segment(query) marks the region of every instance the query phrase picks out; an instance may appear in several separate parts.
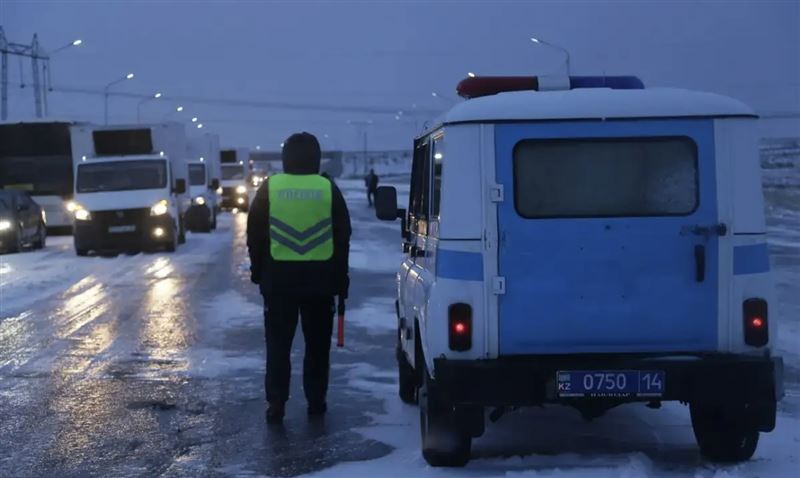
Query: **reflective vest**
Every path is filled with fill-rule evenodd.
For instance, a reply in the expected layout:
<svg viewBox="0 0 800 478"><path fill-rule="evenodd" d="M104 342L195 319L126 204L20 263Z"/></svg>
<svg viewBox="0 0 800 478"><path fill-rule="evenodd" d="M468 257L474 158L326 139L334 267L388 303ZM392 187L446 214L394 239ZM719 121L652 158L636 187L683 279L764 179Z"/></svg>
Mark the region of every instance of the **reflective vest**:
<svg viewBox="0 0 800 478"><path fill-rule="evenodd" d="M332 186L329 180L319 175L301 175L279 174L268 177L269 204L270 252L273 259L279 261L324 261L330 259L333 255L332 204Z"/></svg>

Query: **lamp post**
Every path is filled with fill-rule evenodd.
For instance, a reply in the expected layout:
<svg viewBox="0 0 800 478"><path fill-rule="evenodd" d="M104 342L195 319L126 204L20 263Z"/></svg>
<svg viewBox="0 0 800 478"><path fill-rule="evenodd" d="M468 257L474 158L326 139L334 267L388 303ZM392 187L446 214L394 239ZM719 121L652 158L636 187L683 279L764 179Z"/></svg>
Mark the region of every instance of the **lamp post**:
<svg viewBox="0 0 800 478"><path fill-rule="evenodd" d="M129 73L124 76L113 81L107 84L104 89L104 124L108 125L108 105L110 88L115 85L124 81L134 79L134 73Z"/></svg>
<svg viewBox="0 0 800 478"><path fill-rule="evenodd" d="M158 99L162 97L162 93L156 91L156 93L143 99L137 103L137 123L141 123L141 109L144 104L150 101Z"/></svg>
<svg viewBox="0 0 800 478"><path fill-rule="evenodd" d="M43 76L45 84L43 98L45 116L48 116L48 95L49 91L52 91L52 70L50 66L50 60L53 55L66 49L79 46L83 43L81 39L76 39L76 40L50 51L43 63Z"/></svg>
<svg viewBox="0 0 800 478"><path fill-rule="evenodd" d="M565 55L565 59L566 73L568 77L570 73L570 56L569 51L562 47L546 41L538 38L533 37L529 39L533 42L533 43L550 47L557 50L561 51Z"/></svg>

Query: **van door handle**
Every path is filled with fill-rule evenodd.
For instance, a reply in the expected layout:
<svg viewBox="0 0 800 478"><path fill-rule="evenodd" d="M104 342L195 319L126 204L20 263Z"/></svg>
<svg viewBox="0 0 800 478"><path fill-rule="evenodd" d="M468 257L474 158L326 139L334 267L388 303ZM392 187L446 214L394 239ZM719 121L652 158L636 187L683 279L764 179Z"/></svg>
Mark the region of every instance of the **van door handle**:
<svg viewBox="0 0 800 478"><path fill-rule="evenodd" d="M706 226L700 225L692 225L684 226L681 231L682 235L691 234L702 236L708 238L709 236L716 235L721 237L727 235L727 225L724 223L717 223L719 224L707 225Z"/></svg>
<svg viewBox="0 0 800 478"><path fill-rule="evenodd" d="M703 282L705 278L705 261L706 253L704 245L695 245L694 250L694 254L696 270L696 282Z"/></svg>

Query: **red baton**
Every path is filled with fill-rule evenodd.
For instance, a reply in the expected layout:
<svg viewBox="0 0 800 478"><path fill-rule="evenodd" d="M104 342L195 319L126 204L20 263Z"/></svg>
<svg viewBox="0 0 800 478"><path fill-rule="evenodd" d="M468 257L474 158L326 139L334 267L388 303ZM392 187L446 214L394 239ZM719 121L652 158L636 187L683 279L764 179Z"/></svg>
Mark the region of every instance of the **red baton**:
<svg viewBox="0 0 800 478"><path fill-rule="evenodd" d="M338 317L337 338L337 347L344 347L344 330L345 308L345 300L340 297L338 301L337 313Z"/></svg>

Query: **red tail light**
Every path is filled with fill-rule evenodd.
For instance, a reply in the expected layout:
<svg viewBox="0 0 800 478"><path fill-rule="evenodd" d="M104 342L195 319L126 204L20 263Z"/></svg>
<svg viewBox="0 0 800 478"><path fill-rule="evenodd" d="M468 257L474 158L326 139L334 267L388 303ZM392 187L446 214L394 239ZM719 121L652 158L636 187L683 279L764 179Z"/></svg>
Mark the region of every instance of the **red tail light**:
<svg viewBox="0 0 800 478"><path fill-rule="evenodd" d="M760 347L766 345L769 339L768 326L768 308L767 303L764 299L754 298L744 300L743 307L744 331L745 343L752 346Z"/></svg>
<svg viewBox="0 0 800 478"><path fill-rule="evenodd" d="M465 351L471 349L472 341L472 310L470 305L462 303L451 304L448 310L449 348L455 351Z"/></svg>

